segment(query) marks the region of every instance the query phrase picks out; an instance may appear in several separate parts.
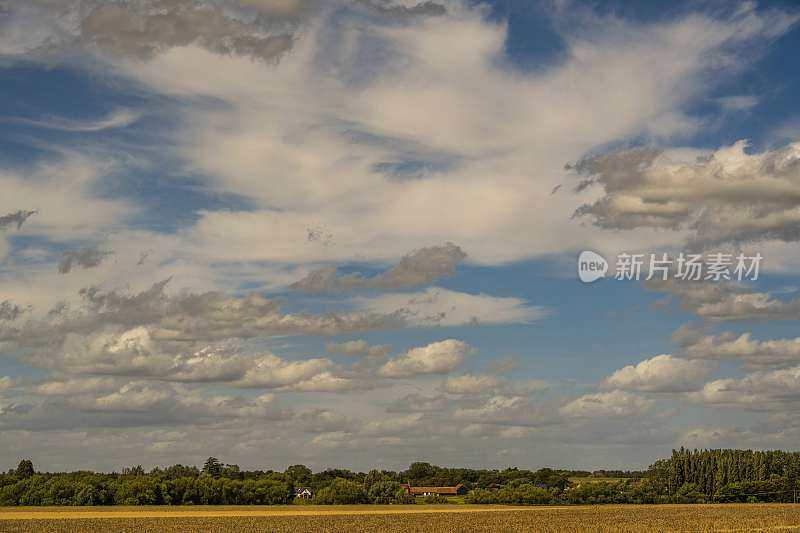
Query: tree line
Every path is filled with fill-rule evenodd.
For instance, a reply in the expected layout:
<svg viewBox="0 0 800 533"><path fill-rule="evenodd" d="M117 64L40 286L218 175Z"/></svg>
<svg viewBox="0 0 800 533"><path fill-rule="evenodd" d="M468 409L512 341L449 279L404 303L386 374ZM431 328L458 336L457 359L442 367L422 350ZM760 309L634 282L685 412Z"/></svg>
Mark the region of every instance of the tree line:
<svg viewBox="0 0 800 533"><path fill-rule="evenodd" d="M800 454L795 452L736 450L681 450L674 450L670 458L657 461L646 471L586 471L543 468L538 470L446 468L418 461L402 471L372 470L366 473L334 468L316 472L303 465L293 465L283 471L263 470L243 470L236 464L225 464L211 456L202 467L176 465L147 471L139 465L108 473L85 471L52 473L37 472L31 459L22 460L16 468L0 475L0 505L267 505L296 503L295 488L308 488L313 497L305 503L328 504L394 504L415 502L446 503L453 500L432 496L417 500L405 491L402 484L417 486L454 486L462 483L469 491L463 501L479 504L556 504L737 502L758 501L785 502L794 500L800 469Z"/></svg>

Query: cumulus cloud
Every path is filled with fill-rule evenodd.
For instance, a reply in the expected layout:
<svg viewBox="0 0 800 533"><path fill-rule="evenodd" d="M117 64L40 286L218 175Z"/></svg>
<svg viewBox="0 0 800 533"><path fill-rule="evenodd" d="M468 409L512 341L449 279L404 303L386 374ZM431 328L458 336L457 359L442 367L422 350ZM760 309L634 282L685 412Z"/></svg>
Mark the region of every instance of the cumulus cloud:
<svg viewBox="0 0 800 533"><path fill-rule="evenodd" d="M614 417L626 417L639 415L648 411L654 404L653 400L621 390L610 391L584 395L564 405L560 410L563 415L573 418Z"/></svg>
<svg viewBox="0 0 800 533"><path fill-rule="evenodd" d="M381 315L370 313L330 313L317 315L305 312L281 313L281 300L267 298L260 293L252 292L242 296L235 296L217 291L198 293L185 292L173 295L165 291L171 279L165 279L138 293L129 293L113 290L105 291L92 287L80 291L84 306L65 315L57 308L49 320L29 321L14 336L20 339L31 328L40 328L39 334L65 335L69 331L78 332L97 329L105 325L117 325L130 328L148 325L151 336L159 340L221 340L231 338L249 338L261 336L306 334L313 335L332 335L376 329L388 329L402 326L403 322L399 314Z"/></svg>
<svg viewBox="0 0 800 533"><path fill-rule="evenodd" d="M389 317L360 313L314 315L309 313L281 313L279 303L254 292L244 296L229 296L221 292L166 294L167 279L141 292L127 293L89 289L82 291L82 305L76 307L58 306L44 317L11 322L0 327L0 339L19 351L26 361L37 366L75 373L142 376L157 379L191 382L230 382L240 386L334 391L358 388L364 385L339 375L328 358L316 358L299 361L287 361L263 351L251 353L239 350L238 344L252 338L280 335L329 335L401 326L402 322L395 316Z"/></svg>
<svg viewBox="0 0 800 533"><path fill-rule="evenodd" d="M617 370L605 379L603 384L608 388L642 392L668 392L675 393L696 390L701 387L711 371L711 366L702 361L695 361L683 359L664 353L645 360L635 365L629 365Z"/></svg>
<svg viewBox="0 0 800 533"><path fill-rule="evenodd" d="M34 390L37 394L47 396L71 396L80 394L95 393L109 393L119 386L115 379L106 377L71 377L51 380L39 384L35 386Z"/></svg>
<svg viewBox="0 0 800 533"><path fill-rule="evenodd" d="M0 412L0 420L5 430L18 429L55 429L65 427L132 427L182 424L199 426L237 420L252 422L256 420L290 420L294 412L278 406L272 394L264 394L254 398L248 398L225 395L207 395L170 384L150 381L67 378L40 384L35 388L40 393L36 398L12 403L13 407Z"/></svg>
<svg viewBox="0 0 800 533"><path fill-rule="evenodd" d="M783 410L790 406L795 406L800 399L800 365L791 368L768 371L760 371L749 374L740 379L734 378L726 378L709 382L699 391L690 394L689 398L702 404L744 408L756 410Z"/></svg>
<svg viewBox="0 0 800 533"><path fill-rule="evenodd" d="M729 282L705 282L671 279L666 281L647 281L645 286L653 290L666 293L677 298L684 309L705 320L716 322L752 320L756 321L779 320L792 320L800 317L800 298L785 300L765 292L759 292L749 288Z"/></svg>
<svg viewBox="0 0 800 533"><path fill-rule="evenodd" d="M58 273L65 274L71 272L74 266L77 266L84 269L94 268L100 265L106 257L113 252L101 250L95 246L91 246L72 251L66 251L62 254L62 258L58 265Z"/></svg>
<svg viewBox="0 0 800 533"><path fill-rule="evenodd" d="M403 416L387 418L382 420L371 421L365 424L361 430L362 434L368 436L384 436L402 434L417 427L423 419L423 413L412 413Z"/></svg>
<svg viewBox="0 0 800 533"><path fill-rule="evenodd" d="M539 380L512 380L490 374L465 374L457 376L449 376L442 385L442 391L451 394L464 396L492 394L519 395L527 395L547 390L549 386L546 382Z"/></svg>
<svg viewBox="0 0 800 533"><path fill-rule="evenodd" d="M599 186L605 194L599 200L582 206L574 214L579 217L587 216L599 227L613 229L659 228L673 230L690 230L694 244L706 247L732 242L741 243L775 240L794 242L800 240L800 211L797 207L800 195L800 142L779 149L752 154L746 153L747 142L739 142L688 162L670 156L668 152L648 148L620 151L588 158L571 167L584 178L579 187Z"/></svg>
<svg viewBox="0 0 800 533"><path fill-rule="evenodd" d="M708 360L729 360L742 362L747 368L771 368L793 366L800 363L800 338L761 340L752 339L752 333L744 333L738 336L730 331L719 335L704 336L687 345L683 349L682 355L688 358Z"/></svg>
<svg viewBox="0 0 800 533"><path fill-rule="evenodd" d="M778 299L767 293L753 292L740 292L722 295L720 299L699 304L696 308L696 314L703 318L716 321L730 321L753 320L759 321L796 319L800 314L800 299L785 301Z"/></svg>
<svg viewBox="0 0 800 533"><path fill-rule="evenodd" d="M359 289L374 289L381 288L392 289L407 288L431 283L441 278L453 275L456 266L466 258L466 254L457 246L451 243L445 245L422 248L403 257L396 266L381 274L371 277L365 277L357 273L349 274L338 274L336 267L329 267L313 271L301 280L291 285L293 289L311 293L344 292Z"/></svg>
<svg viewBox="0 0 800 533"><path fill-rule="evenodd" d="M298 413L295 418L294 423L307 433L323 433L339 431L347 431L351 429L353 425L353 421L341 414L327 409L315 408Z"/></svg>
<svg viewBox="0 0 800 533"><path fill-rule="evenodd" d="M61 349L34 354L27 360L37 366L72 374L82 374L145 378L153 380L192 383L226 383L235 387L301 391L305 392L342 392L365 387L364 383L337 375L331 360L323 358L287 360L270 353L243 353L235 347L224 344L210 345L189 351L183 343L164 343L153 339L148 329L140 326L126 331L110 328L87 335L68 333ZM42 394L55 394L67 385L93 387L110 383L99 378L89 380L49 383L36 390Z"/></svg>
<svg viewBox="0 0 800 533"><path fill-rule="evenodd" d="M370 345L364 340L360 339L341 343L331 342L326 343L326 352L333 354L344 354L358 359L358 362L353 365L353 370L368 370L384 363L390 352L390 346L386 345Z"/></svg>
<svg viewBox="0 0 800 533"><path fill-rule="evenodd" d="M549 405L533 403L530 398L523 396L495 395L486 399L480 404L474 407L461 407L456 409L453 416L457 419L483 424L492 425L537 426L556 423L559 419L558 412Z"/></svg>
<svg viewBox="0 0 800 533"><path fill-rule="evenodd" d="M414 348L402 355L388 361L378 371L378 375L389 378L408 378L426 374L445 374L460 366L471 349L467 343L453 339L442 340L423 347Z"/></svg>
<svg viewBox="0 0 800 533"><path fill-rule="evenodd" d="M642 26L607 16L564 35L564 61L545 70L516 71L505 57L509 26L467 3L447 2L446 14L431 2L368 2L336 13L299 38L298 28L319 3L301 0L141 0L122 3L84 2L81 12L73 12L74 2L16 2L0 33L0 53L14 55L32 50L89 48L114 59L102 65L163 102L176 102L176 127L163 132L167 152L202 180L203 192L248 200L239 211L203 206L175 236L125 232L135 250L155 250L146 268L179 264L216 265L228 276L224 282L200 276L184 285L200 291L168 292L166 282L140 292L122 292L108 279L82 292L82 300L0 325L3 348L59 373L55 384L40 383L28 393L43 397L2 400L2 449L43 450L49 440L81 451L104 449L122 461L146 452L186 460L179 452L207 455L208 448L226 449L250 462L269 446L273 462L309 453L319 462L363 464L370 450L424 449L441 455L477 450L458 436L465 422L502 438L525 438L534 426L582 413L624 413L643 406L629 397L583 397L563 414L556 405L532 400L510 380L493 389L479 373L449 383L446 397L432 380L379 382L404 397L388 407L405 416L385 417L380 395L326 396L326 412L308 413L298 431L322 432L306 444L274 397L203 396L203 381L284 391L344 391L363 386L364 373L343 371L327 357L296 358L273 355L263 347L268 337L290 335L345 335L404 326L530 323L546 312L524 300L435 289L355 299L356 312L309 313L249 290L230 265L246 265L256 277L278 264L282 288L300 277L298 265L399 265L370 278L329 270L320 283L340 289L431 284L431 265L406 252L434 243L459 242L477 264L493 265L582 247L586 241L630 242L562 220L580 202L593 200L588 189L575 196L549 194L561 178L561 167L595 147L652 134L681 135L696 126L681 113L697 100L720 64L747 64L742 47L756 46L786 30L788 16L749 9L729 18L694 15ZM115 169L91 159L0 174L2 213L33 204L43 211L29 226L51 241L98 242L95 232L124 226L133 210L128 203L98 197L99 186ZM466 350L415 348L386 362L389 351L355 342L331 346L331 352L356 357L383 378L450 373L462 365ZM29 439L27 429L138 427L156 424L168 426L169 431L57 432L54 439ZM624 443L623 420L603 420L603 438ZM346 421L332 409L337 402L359 416ZM635 237L646 243L672 238L642 231ZM443 253L445 276L461 261ZM207 291L229 283L241 292ZM307 231L320 227L324 246ZM78 283L79 271L60 282ZM130 286L142 287L143 273Z"/></svg>
<svg viewBox="0 0 800 533"><path fill-rule="evenodd" d="M268 388L283 387L307 381L327 370L332 365L329 360L319 358L300 361L286 361L276 356L267 356L259 359L252 368L248 369L242 379L242 385L252 387L264 387Z"/></svg>
<svg viewBox="0 0 800 533"><path fill-rule="evenodd" d="M417 393L412 393L392 401L387 407L388 412L404 413L421 412L433 412L444 411L448 406L448 401L446 397L442 395L430 396Z"/></svg>
<svg viewBox="0 0 800 533"><path fill-rule="evenodd" d="M448 377L445 381L442 386L443 391L453 394L478 394L487 393L495 390L500 387L502 383L502 379L491 375L480 375L464 374L464 375Z"/></svg>
<svg viewBox="0 0 800 533"><path fill-rule="evenodd" d="M443 326L521 323L529 323L544 317L548 314L543 307L532 305L523 299L512 297L497 297L485 294L471 294L435 287L417 293L390 293L372 297L358 297L353 300L358 307L377 314L392 313L401 313L408 324L420 326Z"/></svg>

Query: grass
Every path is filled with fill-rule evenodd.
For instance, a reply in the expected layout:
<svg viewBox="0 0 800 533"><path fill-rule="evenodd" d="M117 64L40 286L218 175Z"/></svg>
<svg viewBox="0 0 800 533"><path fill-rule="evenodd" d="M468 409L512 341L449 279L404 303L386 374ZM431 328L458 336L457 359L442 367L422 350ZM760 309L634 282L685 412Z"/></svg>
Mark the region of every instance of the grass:
<svg viewBox="0 0 800 533"><path fill-rule="evenodd" d="M170 533L204 531L231 533L235 531L278 532L346 531L355 533L377 531L384 533L401 532L438 532L453 531L508 532L526 531L559 532L752 531L800 531L800 505L784 504L712 505L639 505L510 507L461 505L357 506L301 506L247 507L216 506L174 507L35 508L0 508L0 531L26 533L83 532L92 533L104 531L135 532L165 532Z"/></svg>

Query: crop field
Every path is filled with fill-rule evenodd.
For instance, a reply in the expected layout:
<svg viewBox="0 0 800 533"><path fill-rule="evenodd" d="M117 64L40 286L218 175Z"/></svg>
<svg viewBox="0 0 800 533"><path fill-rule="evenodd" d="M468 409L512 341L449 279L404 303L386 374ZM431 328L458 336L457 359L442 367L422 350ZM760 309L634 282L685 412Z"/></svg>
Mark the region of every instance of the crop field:
<svg viewBox="0 0 800 533"><path fill-rule="evenodd" d="M220 507L180 507L34 508L0 508L0 532L181 532L212 531L222 533L240 531L273 532L427 532L473 531L510 532L524 531L559 532L604 531L612 532L673 531L800 531L800 505L782 504L732 504L728 505L671 505L649 506L621 505L561 507L508 507L455 505L433 506L386 506Z"/></svg>

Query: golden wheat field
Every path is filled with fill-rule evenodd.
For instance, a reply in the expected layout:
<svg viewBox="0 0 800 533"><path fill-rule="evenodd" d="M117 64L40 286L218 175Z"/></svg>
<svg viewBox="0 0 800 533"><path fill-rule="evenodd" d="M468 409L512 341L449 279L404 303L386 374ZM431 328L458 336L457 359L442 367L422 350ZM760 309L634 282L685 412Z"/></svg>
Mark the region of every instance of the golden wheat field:
<svg viewBox="0 0 800 533"><path fill-rule="evenodd" d="M410 506L201 507L180 508L150 507L73 508L0 508L0 531L5 532L198 532L210 531L224 533L240 531L273 532L458 532L462 531L503 532L529 531L540 532L738 531L800 531L800 505L757 504L727 505L671 505L649 506L618 505L561 507Z"/></svg>

